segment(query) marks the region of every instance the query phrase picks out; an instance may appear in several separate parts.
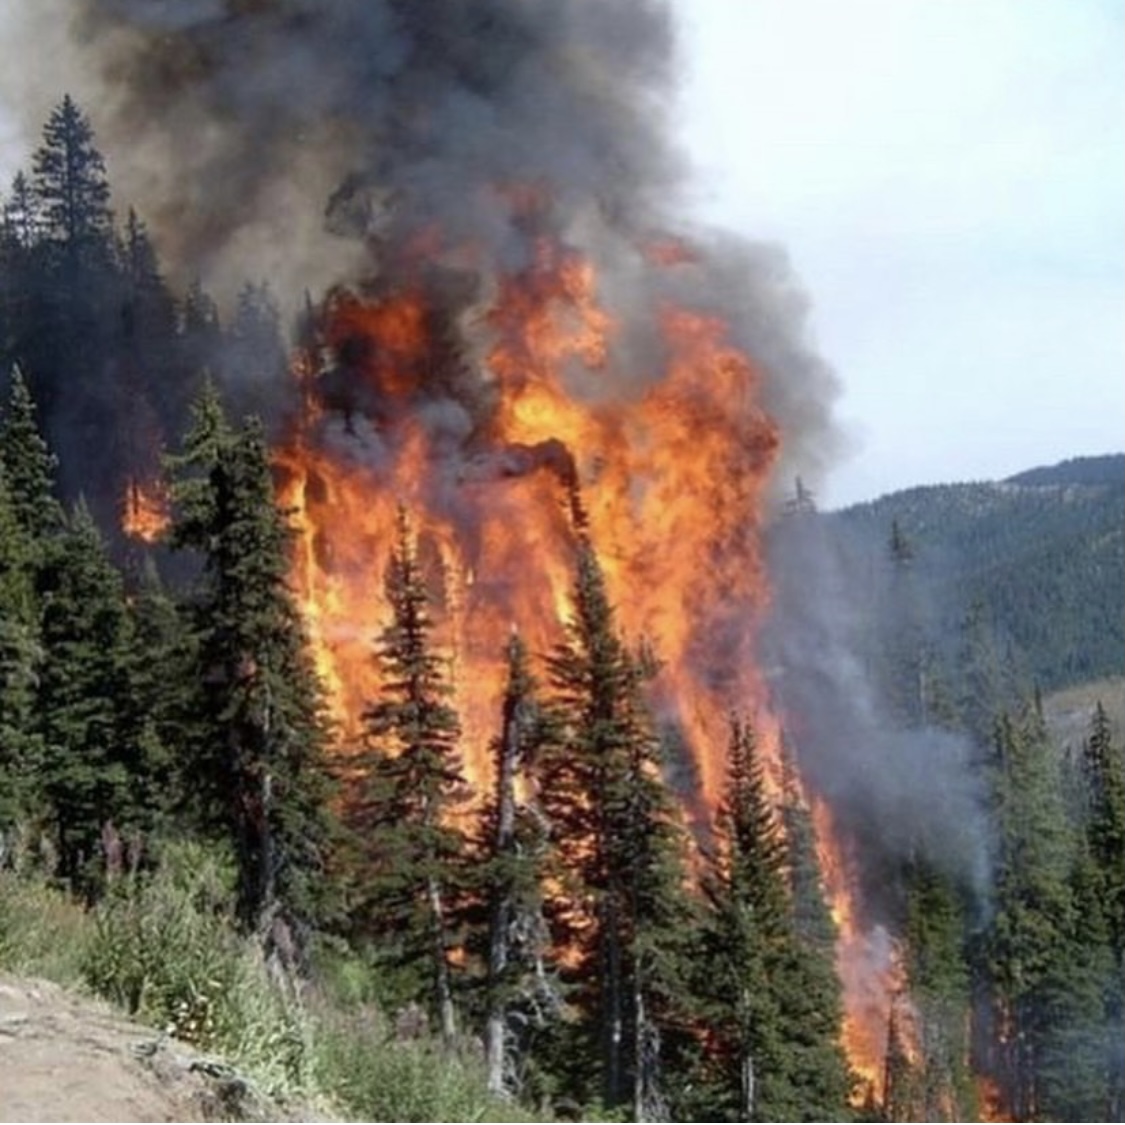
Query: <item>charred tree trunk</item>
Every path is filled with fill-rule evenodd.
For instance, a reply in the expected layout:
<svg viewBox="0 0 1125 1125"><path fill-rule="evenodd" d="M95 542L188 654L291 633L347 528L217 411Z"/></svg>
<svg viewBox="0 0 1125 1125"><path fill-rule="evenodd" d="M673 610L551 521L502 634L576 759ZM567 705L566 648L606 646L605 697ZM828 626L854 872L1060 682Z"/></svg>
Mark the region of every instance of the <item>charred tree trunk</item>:
<svg viewBox="0 0 1125 1125"><path fill-rule="evenodd" d="M440 886L436 878L430 876L427 881L427 890L430 906L434 962L435 988L441 1037L444 1046L449 1049L454 1045L456 1034L456 1024L451 977L446 949L444 908Z"/></svg>
<svg viewBox="0 0 1125 1125"><path fill-rule="evenodd" d="M493 885L490 922L488 967L489 1001L485 1035L485 1049L489 1091L497 1095L506 1095L505 1066L507 1039L507 1000L504 988L504 979L509 961L509 944L513 910L510 886L497 880ZM515 774L520 748L519 699L509 697L505 703L497 776L496 817L493 845L493 857L509 856L515 847Z"/></svg>
<svg viewBox="0 0 1125 1125"><path fill-rule="evenodd" d="M622 1079L623 1073L622 1059L624 1032L622 955L616 895L611 887L603 900L601 936L603 971L602 995L604 1089L606 1106L612 1109L623 1101Z"/></svg>

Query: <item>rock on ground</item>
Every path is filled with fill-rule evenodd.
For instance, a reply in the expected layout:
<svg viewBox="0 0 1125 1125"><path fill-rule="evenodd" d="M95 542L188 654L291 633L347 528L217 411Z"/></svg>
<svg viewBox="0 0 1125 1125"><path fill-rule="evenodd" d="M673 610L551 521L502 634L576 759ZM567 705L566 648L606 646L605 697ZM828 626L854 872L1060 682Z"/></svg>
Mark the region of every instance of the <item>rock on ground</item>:
<svg viewBox="0 0 1125 1125"><path fill-rule="evenodd" d="M257 1096L247 1083L230 1069L149 1028L128 1021L101 1002L72 994L50 982L20 979L0 974L0 1121L109 1122L142 1121L287 1120L285 1111Z"/></svg>

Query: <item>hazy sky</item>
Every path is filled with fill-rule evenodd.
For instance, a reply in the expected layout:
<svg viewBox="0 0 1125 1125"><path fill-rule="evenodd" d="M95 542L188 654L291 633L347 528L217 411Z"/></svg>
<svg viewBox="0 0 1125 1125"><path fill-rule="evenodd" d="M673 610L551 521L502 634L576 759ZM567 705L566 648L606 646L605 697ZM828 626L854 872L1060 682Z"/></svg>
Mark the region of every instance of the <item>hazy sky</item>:
<svg viewBox="0 0 1125 1125"><path fill-rule="evenodd" d="M678 0L689 79L680 110L684 133L698 166L696 201L708 216L753 235L784 242L811 296L813 337L844 383L838 412L854 448L823 489L822 502L839 504L919 483L997 477L1067 456L1125 450L1125 2L1109 0Z"/></svg>

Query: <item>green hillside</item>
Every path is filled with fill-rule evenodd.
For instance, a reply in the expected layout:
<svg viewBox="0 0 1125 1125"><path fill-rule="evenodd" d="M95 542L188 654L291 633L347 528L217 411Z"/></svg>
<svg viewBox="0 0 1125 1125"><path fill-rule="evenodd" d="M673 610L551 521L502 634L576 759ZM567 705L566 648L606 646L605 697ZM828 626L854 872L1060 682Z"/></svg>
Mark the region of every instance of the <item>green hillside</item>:
<svg viewBox="0 0 1125 1125"><path fill-rule="evenodd" d="M876 559L887 552L895 523L911 554L911 564L933 602L945 616L955 617L976 603L985 608L998 632L1015 648L1025 669L1045 691L1121 673L1125 666L1125 455L1070 459L1055 466L1032 469L1004 481L927 486L901 491L829 515L853 550Z"/></svg>

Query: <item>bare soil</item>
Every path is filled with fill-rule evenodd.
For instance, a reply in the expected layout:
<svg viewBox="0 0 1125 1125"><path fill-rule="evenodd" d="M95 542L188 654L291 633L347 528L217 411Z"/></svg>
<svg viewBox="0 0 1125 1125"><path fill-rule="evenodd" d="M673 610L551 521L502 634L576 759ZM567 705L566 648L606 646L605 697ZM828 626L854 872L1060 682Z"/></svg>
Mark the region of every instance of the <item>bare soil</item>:
<svg viewBox="0 0 1125 1125"><path fill-rule="evenodd" d="M73 994L50 982L20 979L0 974L0 1121L57 1122L137 1122L293 1119L285 1111L257 1095L249 1083L218 1061L205 1057L151 1029L131 1022L98 1001Z"/></svg>

